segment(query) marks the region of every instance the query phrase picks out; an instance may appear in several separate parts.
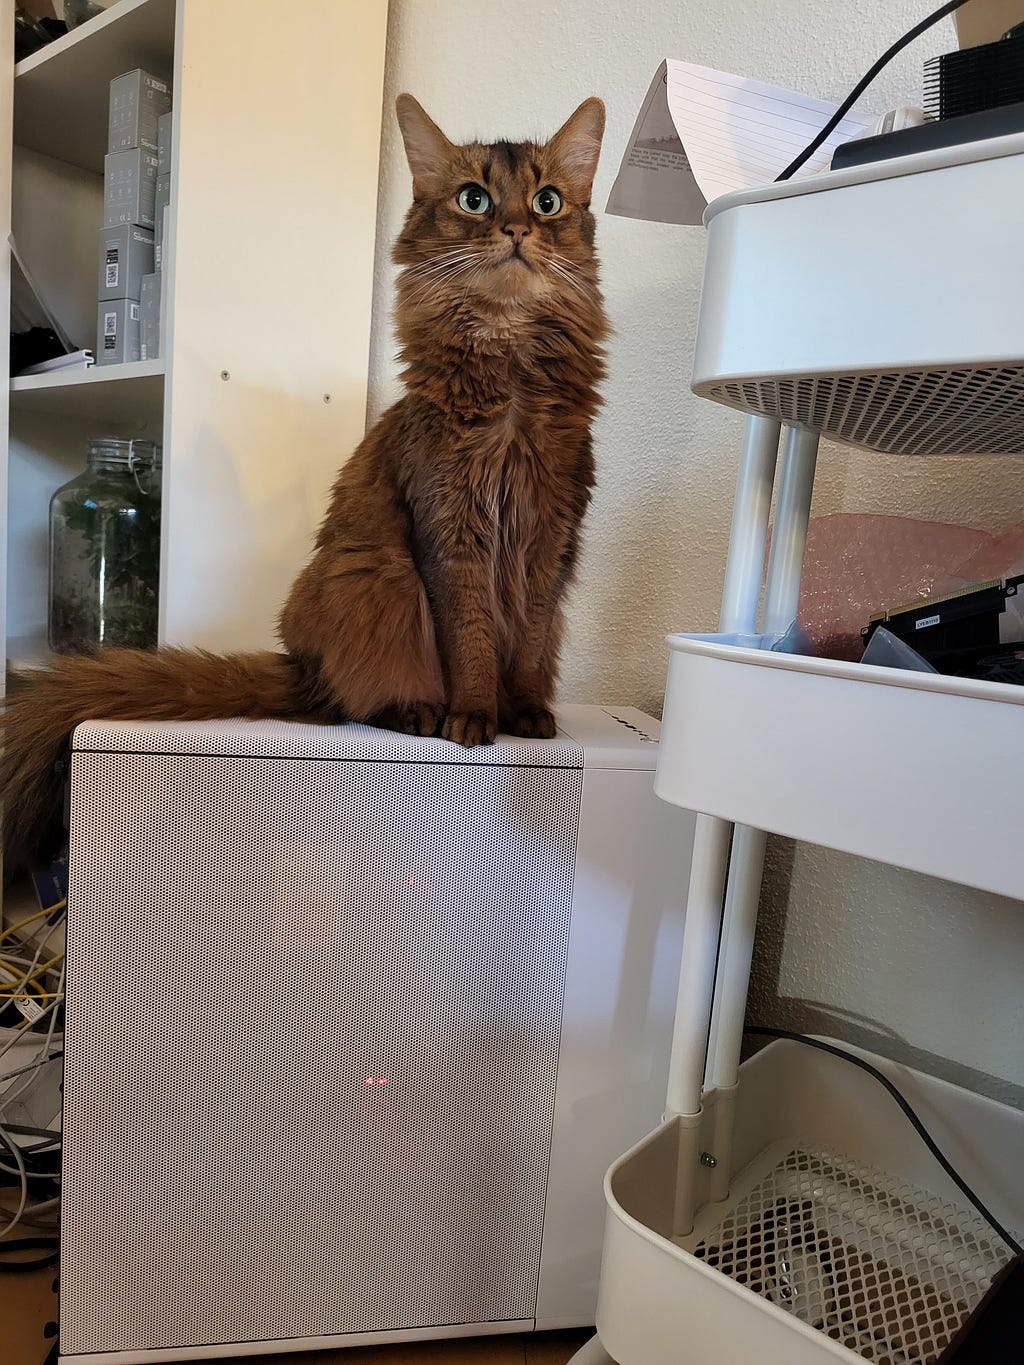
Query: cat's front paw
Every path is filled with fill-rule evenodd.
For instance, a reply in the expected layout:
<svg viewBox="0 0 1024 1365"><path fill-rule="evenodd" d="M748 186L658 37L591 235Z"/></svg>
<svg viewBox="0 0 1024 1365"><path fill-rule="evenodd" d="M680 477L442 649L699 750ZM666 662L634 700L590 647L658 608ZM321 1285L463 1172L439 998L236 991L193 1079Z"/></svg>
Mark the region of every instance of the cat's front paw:
<svg viewBox="0 0 1024 1365"><path fill-rule="evenodd" d="M388 729L415 736L437 736L445 716L445 709L443 705L424 702L414 702L405 704L397 704L380 713L375 719L376 723Z"/></svg>
<svg viewBox="0 0 1024 1365"><path fill-rule="evenodd" d="M450 712L446 718L441 730L441 737L468 747L493 743L497 728L495 717L484 712Z"/></svg>
<svg viewBox="0 0 1024 1365"><path fill-rule="evenodd" d="M511 734L522 737L545 738L554 738L557 729L555 718L551 711L543 707L526 705L519 708L508 716L506 727Z"/></svg>

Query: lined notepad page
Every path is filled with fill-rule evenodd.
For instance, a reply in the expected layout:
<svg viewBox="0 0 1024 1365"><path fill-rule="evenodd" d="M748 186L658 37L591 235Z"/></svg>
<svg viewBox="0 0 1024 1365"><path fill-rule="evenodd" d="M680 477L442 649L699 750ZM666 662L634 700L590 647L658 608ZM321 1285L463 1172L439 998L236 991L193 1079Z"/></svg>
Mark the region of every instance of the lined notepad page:
<svg viewBox="0 0 1024 1365"><path fill-rule="evenodd" d="M669 59L667 63L667 104L696 181L707 202L722 194L741 189L753 188L772 182L820 130L839 106L835 104L699 65ZM818 150L795 175L801 177L828 170L835 147L864 133L875 121L876 115L854 109L848 112Z"/></svg>

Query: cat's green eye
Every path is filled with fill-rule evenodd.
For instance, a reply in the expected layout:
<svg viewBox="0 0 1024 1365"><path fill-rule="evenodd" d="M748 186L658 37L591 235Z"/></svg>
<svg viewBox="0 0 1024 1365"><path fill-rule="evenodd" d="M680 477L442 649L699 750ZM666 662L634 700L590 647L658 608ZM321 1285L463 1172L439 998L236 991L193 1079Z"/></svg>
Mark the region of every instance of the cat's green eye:
<svg viewBox="0 0 1024 1365"><path fill-rule="evenodd" d="M491 199L487 192L479 185L471 184L462 189L457 196L457 202L460 208L469 213L477 216L485 214L491 205Z"/></svg>
<svg viewBox="0 0 1024 1365"><path fill-rule="evenodd" d="M534 212L541 216L552 216L558 213L563 204L561 198L556 190L549 186L539 190L533 198L532 205Z"/></svg>

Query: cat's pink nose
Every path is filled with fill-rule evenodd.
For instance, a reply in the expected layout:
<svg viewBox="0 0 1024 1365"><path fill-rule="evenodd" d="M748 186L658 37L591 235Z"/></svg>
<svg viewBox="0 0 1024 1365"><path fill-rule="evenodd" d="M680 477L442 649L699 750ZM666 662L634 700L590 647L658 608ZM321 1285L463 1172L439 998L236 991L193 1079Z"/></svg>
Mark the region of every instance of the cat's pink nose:
<svg viewBox="0 0 1024 1365"><path fill-rule="evenodd" d="M512 237L513 241L516 246L520 245L524 237L529 234L531 230L529 226L525 224L510 223L505 225L501 230L506 234Z"/></svg>

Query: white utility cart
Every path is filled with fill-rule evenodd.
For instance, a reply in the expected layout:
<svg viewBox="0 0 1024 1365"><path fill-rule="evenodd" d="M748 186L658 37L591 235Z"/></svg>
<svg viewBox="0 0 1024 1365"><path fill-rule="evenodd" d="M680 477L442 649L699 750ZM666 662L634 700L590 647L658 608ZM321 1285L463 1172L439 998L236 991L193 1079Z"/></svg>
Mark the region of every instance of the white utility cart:
<svg viewBox="0 0 1024 1365"><path fill-rule="evenodd" d="M718 635L673 637L656 790L668 802L701 812L690 884L666 1122L613 1166L606 1179L607 1220L597 1335L576 1357L578 1364L810 1365L829 1361L934 1362L1013 1253L945 1173L881 1084L849 1061L784 1039L738 1065L767 830L1024 899L1017 799L1024 758L1024 688L810 658L771 650L795 618L819 434L880 451L924 456L1024 452L1024 136L1013 136L726 196L707 209L708 245L693 382L695 392L747 412ZM860 1053L896 1084L965 1182L1018 1241L1024 1224L1024 1114L942 1081ZM760 623L758 605L773 489L776 508Z"/></svg>

